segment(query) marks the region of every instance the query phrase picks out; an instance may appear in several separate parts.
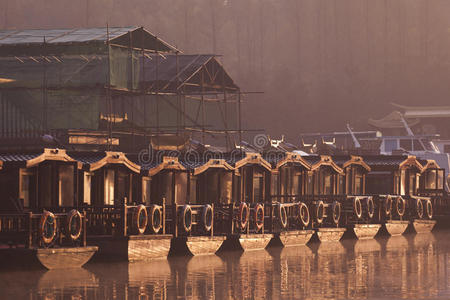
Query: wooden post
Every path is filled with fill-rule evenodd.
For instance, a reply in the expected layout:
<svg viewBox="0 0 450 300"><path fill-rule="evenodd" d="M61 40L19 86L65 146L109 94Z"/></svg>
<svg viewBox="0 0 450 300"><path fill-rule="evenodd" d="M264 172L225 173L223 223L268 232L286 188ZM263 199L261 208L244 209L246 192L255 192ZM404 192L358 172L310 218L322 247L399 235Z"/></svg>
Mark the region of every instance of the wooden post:
<svg viewBox="0 0 450 300"><path fill-rule="evenodd" d="M247 221L246 228L247 226L246 230L247 228L246 232L247 236L250 232L250 205L248 205L247 208L248 208L247 213ZM253 191L253 185L252 187L252 193ZM253 198L253 193L252 196Z"/></svg>
<svg viewBox="0 0 450 300"><path fill-rule="evenodd" d="M173 212L172 215L173 233L174 237L178 237L178 227L177 220L178 222L177 209L177 204L173 202L172 209Z"/></svg>
<svg viewBox="0 0 450 300"><path fill-rule="evenodd" d="M262 222L263 220L262 232L264 235L265 231L265 224L264 220L265 220L264 216L265 212L265 205L264 203L262 204L263 208L263 215ZM255 216L257 216L256 213Z"/></svg>
<svg viewBox="0 0 450 300"><path fill-rule="evenodd" d="M271 203L270 210L270 232L273 232L273 203Z"/></svg>
<svg viewBox="0 0 450 300"><path fill-rule="evenodd" d="M234 207L235 203L233 201L230 205L230 234L233 234L234 232Z"/></svg>
<svg viewBox="0 0 450 300"><path fill-rule="evenodd" d="M215 236L214 235L214 204L215 203L211 204L212 210L212 221L210 233L211 237Z"/></svg>
<svg viewBox="0 0 450 300"><path fill-rule="evenodd" d="M62 245L63 243L63 238L61 232L62 232L61 228L59 228L58 224L59 223L61 223L61 222L62 221L58 220L58 217L55 213L55 222L57 221L60 221L58 222L57 222L57 231L59 230L59 245ZM60 225L62 224L59 224ZM63 225L62 226L63 228Z"/></svg>
<svg viewBox="0 0 450 300"><path fill-rule="evenodd" d="M86 247L87 243L86 240L87 234L86 230L87 228L87 224L86 226L87 222L86 213L83 209L83 215L82 213L83 219L82 223L83 229L83 247Z"/></svg>
<svg viewBox="0 0 450 300"><path fill-rule="evenodd" d="M127 210L126 197L124 198L123 209L123 236L127 236Z"/></svg>
<svg viewBox="0 0 450 300"><path fill-rule="evenodd" d="M129 174L128 175L128 190L129 196L128 196L130 200L130 204L132 204L134 202L133 199L133 174L131 173ZM135 139L134 134L133 132L133 140ZM134 145L133 146L134 148Z"/></svg>
<svg viewBox="0 0 450 300"><path fill-rule="evenodd" d="M27 250L28 249L32 247L32 212L29 212L28 215L28 238L26 246Z"/></svg>
<svg viewBox="0 0 450 300"><path fill-rule="evenodd" d="M166 234L166 203L165 205L166 200L164 196L162 201L163 211L162 221L163 227L163 234Z"/></svg>

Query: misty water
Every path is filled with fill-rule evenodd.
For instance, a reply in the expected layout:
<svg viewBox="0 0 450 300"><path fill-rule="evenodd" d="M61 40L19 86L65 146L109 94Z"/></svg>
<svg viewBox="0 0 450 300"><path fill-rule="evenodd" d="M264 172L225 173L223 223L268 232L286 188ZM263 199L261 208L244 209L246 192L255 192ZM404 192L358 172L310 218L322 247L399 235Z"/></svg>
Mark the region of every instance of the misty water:
<svg viewBox="0 0 450 300"><path fill-rule="evenodd" d="M0 271L0 299L259 299L263 298L304 299L425 299L450 299L450 270L448 262L450 255L450 231L442 231L431 234L412 234L396 237L383 237L365 241L347 240L337 243L312 243L306 246L279 248L242 253L231 252L215 255L188 258L182 257L146 263L90 263L81 269L58 271Z"/></svg>

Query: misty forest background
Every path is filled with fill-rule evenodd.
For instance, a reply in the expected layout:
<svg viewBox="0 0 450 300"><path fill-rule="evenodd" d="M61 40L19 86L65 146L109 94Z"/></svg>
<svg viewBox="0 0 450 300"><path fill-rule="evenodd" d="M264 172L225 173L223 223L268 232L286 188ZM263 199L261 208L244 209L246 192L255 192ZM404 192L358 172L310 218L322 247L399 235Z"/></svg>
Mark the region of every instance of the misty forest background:
<svg viewBox="0 0 450 300"><path fill-rule="evenodd" d="M221 61L243 91L260 91L265 93L245 96L244 123L245 128L265 128L275 139L285 133L293 143L300 132L310 132L344 130L348 121L357 129L368 129L367 119L381 117L393 110L390 102L411 105L449 105L450 83L450 0L444 0L70 0L0 0L0 26L7 29L91 27L140 25L187 53L212 53L222 55Z"/></svg>

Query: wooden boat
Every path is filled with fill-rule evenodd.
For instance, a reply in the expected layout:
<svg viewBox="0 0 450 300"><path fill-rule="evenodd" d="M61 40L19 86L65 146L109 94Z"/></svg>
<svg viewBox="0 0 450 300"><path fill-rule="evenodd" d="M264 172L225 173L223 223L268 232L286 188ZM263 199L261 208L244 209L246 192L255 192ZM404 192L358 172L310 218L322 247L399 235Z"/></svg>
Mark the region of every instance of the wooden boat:
<svg viewBox="0 0 450 300"><path fill-rule="evenodd" d="M270 184L268 184L271 175L272 169L271 165L258 153L241 151L237 153L232 153L228 159L229 163L234 169L232 182L233 184L234 198L239 200L221 207L221 211L226 213L227 217L226 226L227 237L223 249L240 249L244 251L262 249L266 248L273 236L272 232L266 230L266 224L267 215L265 207L265 199L268 199L270 194Z"/></svg>
<svg viewBox="0 0 450 300"><path fill-rule="evenodd" d="M272 239L285 246L307 244L315 230L320 241L339 241L347 228L351 228L359 239L374 238L382 223L391 234L401 234L408 222L413 221L413 226L419 232L431 230L435 224L431 210L436 203L443 203L437 165L431 161L419 162L415 157L395 156L342 157L312 156L304 159L295 152L277 152L274 157L240 149L237 153L222 153L219 158L211 157L191 164L180 157L187 157L179 153L156 152L154 161L147 163L132 155L128 156L120 152L68 152L58 149L45 149L40 152L24 154L1 154L0 184L8 199L23 199L3 202L0 209L6 213L38 216L45 209L53 211L58 218L66 217L73 209L84 212L86 243L99 247L97 258L106 257L131 261L149 260L167 257L170 251L194 255L213 254L223 245L222 249L232 248L244 250L265 249ZM61 250L49 252L44 249L33 254L43 261L50 257L69 253ZM74 261L90 251L79 249L74 252L72 265L82 264ZM382 195L373 194L384 180L390 183ZM46 263L51 268L58 267L48 259ZM420 214L420 202L424 210Z"/></svg>
<svg viewBox="0 0 450 300"><path fill-rule="evenodd" d="M88 228L88 241L100 248L96 259L106 259L134 261L146 261L156 259L165 259L169 253L172 235L167 233L166 214L166 198L160 197L157 193L161 191L152 187L157 184L161 172L169 172L173 170L184 169L180 164L174 163L175 159L164 158L147 168L144 168L120 152L112 152L91 153L74 152L69 155L83 164L83 173L79 175L81 194L79 201L83 203L89 219ZM153 175L154 182L149 178L149 173Z"/></svg>
<svg viewBox="0 0 450 300"><path fill-rule="evenodd" d="M310 164L303 159L300 155L288 152L284 152L280 151L276 152L266 152L266 158L273 162L274 170L271 175L271 205L266 205L269 217L268 222L269 231L274 233L274 237L270 244L276 245L289 246L304 245L309 242L314 232L311 228L312 218L309 208L307 204L298 200L298 196L304 193L305 182L307 177L307 173L311 170Z"/></svg>
<svg viewBox="0 0 450 300"><path fill-rule="evenodd" d="M65 150L53 149L43 149L45 150L26 153L9 152L1 155L2 167L0 174L0 187L6 200L0 204L0 243L7 246L0 246L1 256L5 263L14 266L26 262L33 264L39 263L49 269L81 267L97 252L97 246L89 247L86 243L86 216L84 212L74 206L75 185L73 179L81 167L79 163L66 154ZM62 214L57 208L63 205L72 207Z"/></svg>
<svg viewBox="0 0 450 300"><path fill-rule="evenodd" d="M82 266L90 260L97 250L96 246L86 246L86 217L77 212L72 211L70 215L64 214L54 214L45 210L42 214L34 214L30 212L25 214L0 214L0 243L3 244L0 248L0 261L3 266L13 267L22 267L29 268L43 266L48 269L56 269L77 268Z"/></svg>
<svg viewBox="0 0 450 300"><path fill-rule="evenodd" d="M311 164L311 171L313 172L307 180L306 193L302 198L309 206L312 213L312 227L317 229L317 236L320 241L335 241L339 240L343 232L339 227L344 224L341 219L343 211L343 195L346 187L343 185L345 176L344 170L336 164L330 156L324 155L318 156L309 156L304 158Z"/></svg>
<svg viewBox="0 0 450 300"><path fill-rule="evenodd" d="M366 182L368 193L378 193L374 198L378 209L377 215L383 223L387 232L391 235L400 235L404 233L408 226L408 224L418 218L420 219L425 216L424 211L425 199L422 195L424 192L424 187L429 185L426 178L429 172L436 172L437 167L436 164L430 161L425 164L413 156L394 156L379 155L377 156L365 156L364 158L371 167L373 171L369 173ZM430 200L429 206L432 205Z"/></svg>
<svg viewBox="0 0 450 300"><path fill-rule="evenodd" d="M189 169L187 183L187 185L185 189L189 191L185 204L178 204L175 210L172 210L173 218L179 220L174 232L173 249L178 249L177 253L183 253L182 249L187 250L188 254L195 255L204 255L216 253L222 245L226 237L228 223L220 222L220 210L216 212L216 207L220 208L224 205L231 203L233 167L223 158L214 158L212 153L204 153L197 161L192 162L185 159L181 162ZM183 154L184 158L189 157L189 154ZM186 224L187 219L191 224ZM219 226L215 226L218 221Z"/></svg>

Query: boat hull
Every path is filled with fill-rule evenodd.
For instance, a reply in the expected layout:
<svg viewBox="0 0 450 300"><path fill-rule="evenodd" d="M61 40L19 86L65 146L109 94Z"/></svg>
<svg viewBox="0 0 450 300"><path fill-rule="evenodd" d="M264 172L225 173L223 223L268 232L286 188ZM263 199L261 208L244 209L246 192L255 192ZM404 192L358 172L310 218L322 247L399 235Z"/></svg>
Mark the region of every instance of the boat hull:
<svg viewBox="0 0 450 300"><path fill-rule="evenodd" d="M275 238L279 238L284 247L295 246L304 245L309 242L309 241L314 233L314 231L312 230L297 230L293 231L288 231L279 233Z"/></svg>
<svg viewBox="0 0 450 300"><path fill-rule="evenodd" d="M373 239L378 232L381 227L381 224L355 224L353 230L358 239L362 240L367 239Z"/></svg>
<svg viewBox="0 0 450 300"><path fill-rule="evenodd" d="M398 236L403 234L406 230L409 224L409 221L399 221L391 220L393 221L388 221L385 223L385 227L388 233L392 236Z"/></svg>
<svg viewBox="0 0 450 300"><path fill-rule="evenodd" d="M209 237L200 236L196 237L189 237L186 242L187 246L189 250L194 256L201 255L215 254L218 251L225 239L225 236Z"/></svg>
<svg viewBox="0 0 450 300"><path fill-rule="evenodd" d="M318 239L322 242L335 242L339 241L342 237L346 230L346 228L319 228L317 231L317 235Z"/></svg>
<svg viewBox="0 0 450 300"><path fill-rule="evenodd" d="M135 236L121 237L97 237L89 241L100 248L96 256L99 259L124 260L131 262L136 261L148 261L156 259L166 259L170 250L172 235L133 235Z"/></svg>
<svg viewBox="0 0 450 300"><path fill-rule="evenodd" d="M208 255L215 254L219 249L222 245L225 239L225 236L191 236L187 237L179 237L173 238L172 242L172 246L171 253L178 255L192 255L196 256L201 255Z"/></svg>
<svg viewBox="0 0 450 300"><path fill-rule="evenodd" d="M240 244L244 251L258 250L266 248L273 236L272 234L247 234L245 235L240 235L239 240Z"/></svg>
<svg viewBox="0 0 450 300"><path fill-rule="evenodd" d="M89 261L98 249L96 246L90 246L86 247L58 248L42 248L34 249L18 248L0 249L0 263L4 266L15 268L19 268L23 267L27 268L40 268L44 267L49 270L58 269L80 268Z"/></svg>
<svg viewBox="0 0 450 300"><path fill-rule="evenodd" d="M413 225L414 229L417 233L426 233L431 232L436 224L436 221L434 220L419 220L417 219L413 221Z"/></svg>
<svg viewBox="0 0 450 300"><path fill-rule="evenodd" d="M273 237L273 234L235 234L233 235L228 235L222 246L221 250L228 251L226 250L232 251L236 250L245 251L260 250L266 248Z"/></svg>

